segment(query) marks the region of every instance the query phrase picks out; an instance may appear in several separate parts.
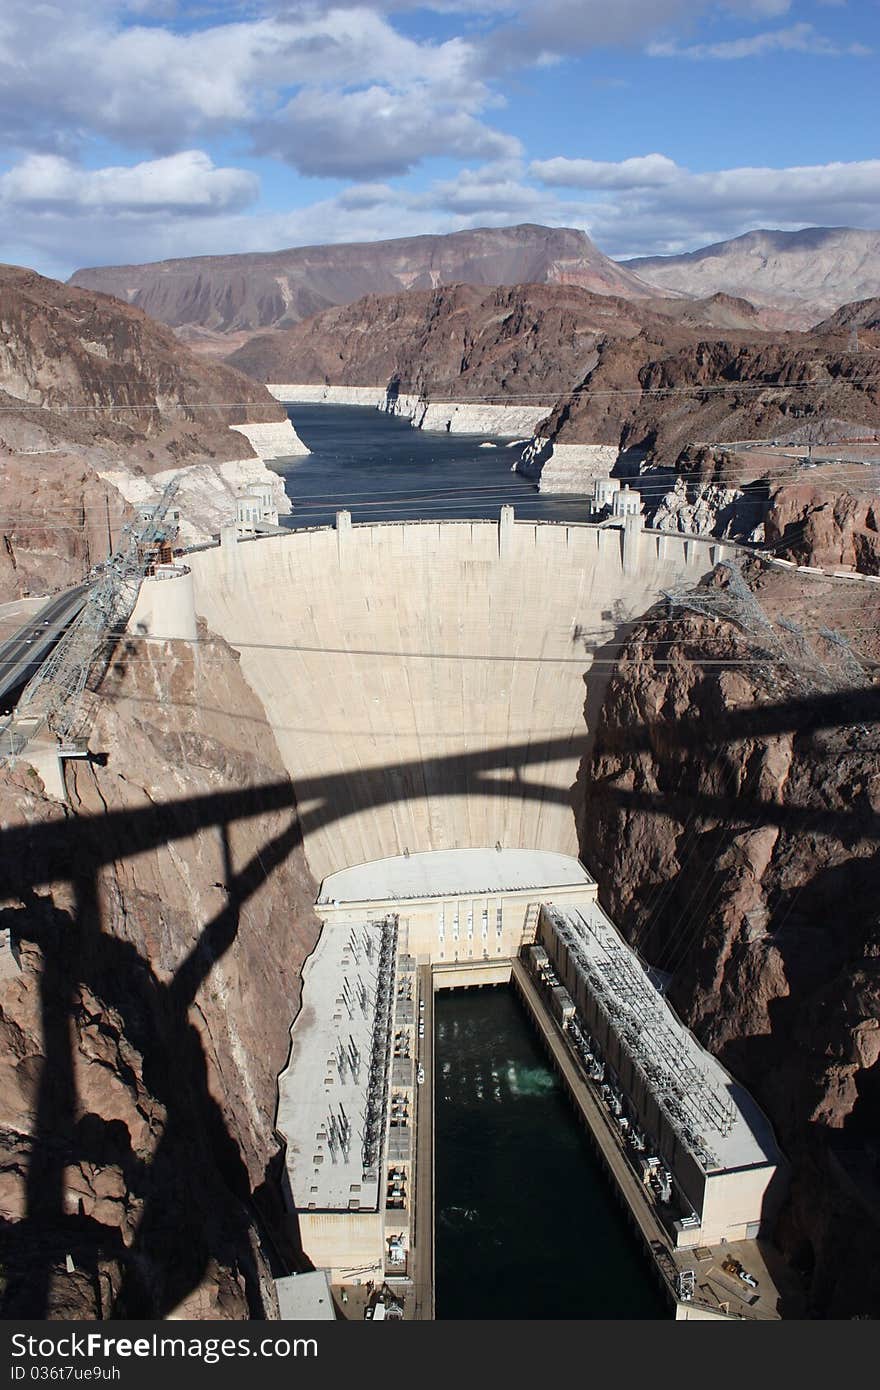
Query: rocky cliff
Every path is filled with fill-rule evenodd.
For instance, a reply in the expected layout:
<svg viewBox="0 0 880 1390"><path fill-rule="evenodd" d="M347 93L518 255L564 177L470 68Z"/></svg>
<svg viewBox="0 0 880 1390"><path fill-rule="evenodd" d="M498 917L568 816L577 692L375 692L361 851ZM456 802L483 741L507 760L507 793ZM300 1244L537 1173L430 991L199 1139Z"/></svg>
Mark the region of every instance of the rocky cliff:
<svg viewBox="0 0 880 1390"><path fill-rule="evenodd" d="M372 296L318 315L289 330L256 335L228 356L228 363L260 381L371 386L393 384L393 389L443 400L470 396L502 399L538 393L548 402L580 385L598 363L600 351L615 343L637 355L642 340L659 356L700 341L710 333L741 345L774 341L750 304L723 296L688 302L658 299L636 303L619 296L599 295L577 286L525 284L491 291L463 284L393 296Z"/></svg>
<svg viewBox="0 0 880 1390"><path fill-rule="evenodd" d="M270 729L229 648L204 633L198 646L126 644L94 704L89 761L68 765L69 809L49 800L25 763L3 771L0 787L6 870L0 922L0 1036L0 1243L5 1276L4 1314L19 1317L191 1316L260 1318L273 1304L270 1263L296 1261L296 1233L282 1219L273 1167L279 1150L274 1131L276 1077L287 1056L289 1026L298 1008L300 967L317 936L311 905L315 891L302 856L295 804Z"/></svg>
<svg viewBox="0 0 880 1390"><path fill-rule="evenodd" d="M672 466L686 447L701 441L765 439L785 437L808 422L834 417L841 426L861 426L867 434L880 428L880 369L875 356L850 351L839 336L814 334L712 334L695 330L685 337L682 330L659 332L652 324L632 339L609 338L597 346L597 359L581 381L576 396L560 402L549 422L548 433L561 442L617 442L621 448L638 447L656 464Z"/></svg>
<svg viewBox="0 0 880 1390"><path fill-rule="evenodd" d="M621 264L658 288L700 297L720 291L743 296L755 304L769 306L781 312L791 328L806 328L845 302L877 295L880 290L880 232L875 230L812 227L793 232L761 229L681 255L635 258Z"/></svg>
<svg viewBox="0 0 880 1390"><path fill-rule="evenodd" d="M816 332L837 333L851 332L856 329L859 334L859 345L870 350L880 348L880 298L875 296L864 299L845 303L832 315L816 326Z"/></svg>
<svg viewBox="0 0 880 1390"><path fill-rule="evenodd" d="M873 315L856 307L809 335L766 331L746 304L722 295L698 302L635 303L566 285L523 285L486 292L466 284L438 290L372 297L317 315L295 328L256 336L229 356L229 363L262 381L386 392L389 401L482 402L556 405L532 429L537 435L522 468L544 484L544 460L551 461L545 489L552 492L562 458L570 491L590 492L597 453L622 452L649 474L644 486L647 513L669 527L749 536L760 522L759 491L764 501L777 478L792 475L792 457L738 450L714 442L777 438L793 442L834 441L880 431L880 357L849 342L849 317L867 325ZM685 477L684 493L673 475Z"/></svg>
<svg viewBox="0 0 880 1390"><path fill-rule="evenodd" d="M0 267L0 386L5 394L0 446L8 450L102 444L135 460L148 469L207 455L224 460L248 455L240 439L229 433L228 426L285 418L276 403L250 380L221 365L208 363L184 349L171 332L137 309L124 306L108 296L66 286L19 267Z"/></svg>
<svg viewBox="0 0 880 1390"><path fill-rule="evenodd" d="M635 335L642 320L628 301L569 286L528 285L488 290L465 284L392 296L373 296L324 312L288 331L258 336L232 354L227 362L259 381L337 384L351 386L389 386L392 391L439 400L539 395L548 406L582 376L592 360L597 342L608 336Z"/></svg>
<svg viewBox="0 0 880 1390"><path fill-rule="evenodd" d="M0 268L0 481L4 512L0 518L0 601L29 590L39 592L80 580L94 561L106 558L109 535L116 535L127 512L118 488L105 475L138 478L199 462L214 467L216 487L231 509L233 494L221 478L224 464L251 459L257 464L257 451L234 427L253 428L263 422L291 430L284 412L264 388L231 369L196 358L162 325L106 296L70 288L15 266Z"/></svg>
<svg viewBox="0 0 880 1390"><path fill-rule="evenodd" d="M538 283L574 284L602 294L646 299L652 292L638 278L603 255L581 230L526 225L476 229L444 235L409 237L386 241L293 248L275 252L188 258L138 266L103 267L77 270L70 283L110 293L171 325L226 333L291 326L331 306L350 303L367 295L388 295L407 290L427 290L459 282L480 286ZM210 348L211 340L202 333L190 341Z"/></svg>
<svg viewBox="0 0 880 1390"><path fill-rule="evenodd" d="M707 1046L752 1090L771 1118L794 1170L791 1194L777 1237L808 1283L812 1313L828 1316L878 1315L880 1299L876 1257L880 1185L876 1122L880 1091L880 923L877 902L880 766L878 689L850 696L764 659L736 625L685 611L668 618L658 609L632 633L608 689L581 803L581 850L617 923L651 964L670 973L669 998ZM816 632L826 621L843 630L868 662L880 659L880 632L875 601L855 583L844 588L776 572L754 580L758 596L769 616L800 622L827 664L839 668Z"/></svg>
<svg viewBox="0 0 880 1390"><path fill-rule="evenodd" d="M434 401L470 400L555 405L536 431L548 452L563 446L603 446L626 452L649 468L688 470L699 442L797 438L808 433L837 438L880 431L880 359L874 352L854 350L841 320L806 335L765 330L749 318L748 307L722 296L683 307L676 301L636 303L570 286L526 285L489 291L462 285L437 290L366 299L318 315L292 329L256 337L232 354L228 362L261 381L386 389L390 398L423 395ZM790 471L790 462L769 456L737 461L723 485L731 488ZM700 481L723 482L710 474L702 459ZM585 467L581 490L589 491L589 469Z"/></svg>
<svg viewBox="0 0 880 1390"><path fill-rule="evenodd" d="M796 562L831 569L841 566L872 575L880 574L880 492L835 490L817 483L804 482L785 485L773 492L765 522L765 540L776 554Z"/></svg>

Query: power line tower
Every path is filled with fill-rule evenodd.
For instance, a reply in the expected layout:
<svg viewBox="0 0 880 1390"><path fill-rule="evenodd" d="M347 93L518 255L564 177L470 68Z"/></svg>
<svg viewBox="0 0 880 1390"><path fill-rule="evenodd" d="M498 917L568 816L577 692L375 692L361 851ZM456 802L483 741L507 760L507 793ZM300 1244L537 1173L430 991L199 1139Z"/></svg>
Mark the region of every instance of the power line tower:
<svg viewBox="0 0 880 1390"><path fill-rule="evenodd" d="M166 517L178 487L177 479L172 479L149 518L137 529L130 524L123 528L124 544L108 561L100 578L93 586L84 607L26 687L16 708L16 718L37 718L53 731L62 745L71 743L80 721L83 698L90 677L105 669L116 635L123 630L135 605L142 580L154 560L157 549L166 536Z"/></svg>
<svg viewBox="0 0 880 1390"><path fill-rule="evenodd" d="M746 636L767 678L771 683L783 673L798 686L809 691L842 692L871 685L871 679L842 632L826 628L819 629L823 651L811 641L801 625L784 617L772 622L747 583L739 564L727 560L718 567L726 573L727 583L722 587L701 586L663 591L670 608L687 609L716 620L723 619L732 623Z"/></svg>

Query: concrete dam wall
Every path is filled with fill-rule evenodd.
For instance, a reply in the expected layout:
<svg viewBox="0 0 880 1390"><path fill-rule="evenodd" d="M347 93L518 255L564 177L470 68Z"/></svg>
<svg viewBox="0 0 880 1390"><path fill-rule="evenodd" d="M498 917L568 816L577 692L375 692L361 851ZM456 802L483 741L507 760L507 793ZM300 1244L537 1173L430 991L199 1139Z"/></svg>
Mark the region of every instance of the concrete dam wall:
<svg viewBox="0 0 880 1390"><path fill-rule="evenodd" d="M727 552L717 543L640 532L638 517L626 530L578 524L515 522L507 508L501 523L456 521L351 525L344 512L336 527L223 546L191 556L197 612L241 654L242 671L262 703L297 792L309 864L316 878L354 864L416 851L489 846L577 852L572 790L617 649L603 651L627 621L644 613L665 586L702 576Z"/></svg>

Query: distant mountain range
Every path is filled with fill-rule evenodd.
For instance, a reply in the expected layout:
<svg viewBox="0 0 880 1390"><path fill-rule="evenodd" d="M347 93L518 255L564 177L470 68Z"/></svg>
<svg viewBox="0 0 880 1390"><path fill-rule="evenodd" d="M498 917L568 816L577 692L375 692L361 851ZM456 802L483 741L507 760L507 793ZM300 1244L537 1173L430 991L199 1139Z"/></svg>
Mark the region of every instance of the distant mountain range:
<svg viewBox="0 0 880 1390"><path fill-rule="evenodd" d="M720 292L743 297L756 304L787 312L790 327L803 329L834 312L843 303L880 296L880 231L817 227L796 231L758 230L681 255L636 258L621 264L665 293L676 292L700 297Z"/></svg>
<svg viewBox="0 0 880 1390"><path fill-rule="evenodd" d="M637 276L602 254L581 230L526 225L465 231L442 236L419 236L377 242L303 247L267 253L189 258L137 266L105 267L77 270L70 284L110 293L174 327L230 333L291 326L327 308L353 302L367 294L386 295L462 283L488 287L527 283L568 283L599 293L632 299L647 298L656 293Z"/></svg>
<svg viewBox="0 0 880 1390"><path fill-rule="evenodd" d="M80 269L71 278L70 284L111 294L175 328L179 336L197 348L226 352L257 331L290 327L326 309L351 303L368 294L384 296L460 283L484 287L523 284L571 284L598 294L640 302L661 295L702 300L718 293L744 299L760 307L762 327L807 328L845 303L880 295L880 232L845 228L814 228L793 232L759 230L682 255L641 258L619 263L604 255L581 230L524 225L364 243L303 247L273 252L185 258L140 265Z"/></svg>

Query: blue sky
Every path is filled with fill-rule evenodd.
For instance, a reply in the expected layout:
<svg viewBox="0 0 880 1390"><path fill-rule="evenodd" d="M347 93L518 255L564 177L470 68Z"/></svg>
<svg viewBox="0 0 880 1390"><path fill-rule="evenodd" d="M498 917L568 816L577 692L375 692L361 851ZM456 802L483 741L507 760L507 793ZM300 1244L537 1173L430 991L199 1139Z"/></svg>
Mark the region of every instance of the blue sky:
<svg viewBox="0 0 880 1390"><path fill-rule="evenodd" d="M0 34L0 257L61 277L83 265L385 237L527 221L582 227L615 257L685 250L759 226L850 225L880 227L879 0L462 0L286 3L69 0L2 0Z"/></svg>

